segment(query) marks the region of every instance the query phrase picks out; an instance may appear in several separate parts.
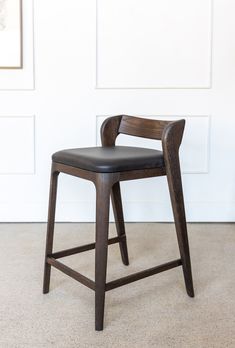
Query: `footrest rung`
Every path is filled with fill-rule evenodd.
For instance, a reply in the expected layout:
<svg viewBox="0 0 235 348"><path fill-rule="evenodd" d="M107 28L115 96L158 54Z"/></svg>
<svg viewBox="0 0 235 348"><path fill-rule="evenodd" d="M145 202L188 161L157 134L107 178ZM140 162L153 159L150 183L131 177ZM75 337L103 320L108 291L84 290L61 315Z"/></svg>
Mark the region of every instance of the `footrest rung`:
<svg viewBox="0 0 235 348"><path fill-rule="evenodd" d="M105 292L127 284L153 275L162 272L182 265L181 259L178 259L149 269L132 274L125 277L120 278L110 282L106 283ZM47 257L47 263L61 271L67 275L78 281L89 288L95 291L95 282L76 271L65 265L52 257Z"/></svg>
<svg viewBox="0 0 235 348"><path fill-rule="evenodd" d="M64 257L73 255L79 253L94 249L95 247L95 243L90 243L92 244L89 244L73 248L64 250L58 252L52 253L52 254L48 256L56 259ZM108 240L108 243L109 245L120 242L126 238L126 236L123 236L119 237L115 237Z"/></svg>
<svg viewBox="0 0 235 348"><path fill-rule="evenodd" d="M182 265L181 259L178 259L152 268L142 271L138 272L116 280L106 283L106 285L105 290L108 291L113 289L130 283L139 280L153 275Z"/></svg>
<svg viewBox="0 0 235 348"><path fill-rule="evenodd" d="M71 277L89 288L93 290L95 290L95 282L91 280L83 275L67 266L62 263L51 257L47 257L47 263L61 271L67 275Z"/></svg>

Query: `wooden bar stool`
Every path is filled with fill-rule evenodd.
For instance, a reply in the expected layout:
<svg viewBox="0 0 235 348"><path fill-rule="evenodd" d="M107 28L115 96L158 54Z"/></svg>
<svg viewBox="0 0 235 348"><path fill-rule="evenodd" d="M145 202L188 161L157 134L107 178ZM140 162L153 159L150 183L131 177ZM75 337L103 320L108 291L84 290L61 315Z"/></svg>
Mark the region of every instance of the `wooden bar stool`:
<svg viewBox="0 0 235 348"><path fill-rule="evenodd" d="M187 293L190 297L194 296L186 221L179 159L179 148L182 138L185 124L185 120L174 121L167 121L153 120L122 115L111 117L104 121L101 128L102 147L84 148L59 151L52 156L52 164L48 219L46 245L43 293L49 293L51 265L95 291L95 330L103 330L103 325L105 296L105 292L135 281L182 265ZM167 177L180 253L180 258L161 265L106 283L107 253L108 244L119 243L122 260L125 265L129 264L126 238L119 181L131 180L159 176L167 175ZM92 181L96 189L96 242L94 243L56 252L53 252L53 242L57 184L58 176L60 172L75 176ZM90 250L95 248L95 282L58 261L59 258ZM163 151L135 147L121 146L115 146L115 140L120 133L134 136L161 140ZM112 201L117 232L117 237L108 239L110 196Z"/></svg>

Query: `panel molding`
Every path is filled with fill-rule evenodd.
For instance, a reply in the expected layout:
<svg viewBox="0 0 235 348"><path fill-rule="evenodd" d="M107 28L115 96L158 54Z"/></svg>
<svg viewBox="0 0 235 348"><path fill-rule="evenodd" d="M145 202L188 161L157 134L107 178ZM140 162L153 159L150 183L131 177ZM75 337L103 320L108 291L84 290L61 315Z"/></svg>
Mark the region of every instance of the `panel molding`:
<svg viewBox="0 0 235 348"><path fill-rule="evenodd" d="M1 168L0 171L0 176L4 175L6 176L15 175L13 176L24 175L35 175L36 171L36 155L35 136L35 115L0 115L0 123L2 119L13 119L17 120L21 119L22 120L27 119L31 119L32 121L32 139L33 137L32 144L33 148L32 149L32 169L30 170L24 170L20 171L16 170L12 171L1 171ZM17 146L17 145L18 144L14 145Z"/></svg>
<svg viewBox="0 0 235 348"><path fill-rule="evenodd" d="M210 42L209 41L210 49L210 55L209 78L209 82L208 86L182 86L184 87L178 86L173 86L175 85L165 87L161 86L139 86L141 87L134 86L125 86L121 87L121 86L117 87L113 86L99 86L98 77L99 73L98 62L98 58L99 36L99 18L98 14L99 0L96 0L96 59L95 66L96 70L95 77L95 89L98 90L208 90L212 89L213 85L213 48L214 40L213 42L214 20L214 0L210 0Z"/></svg>
<svg viewBox="0 0 235 348"><path fill-rule="evenodd" d="M206 159L204 168L199 170L182 170L183 175L184 174L209 174L210 170L210 154L211 132L211 115L182 115L176 114L172 115L168 114L161 115L145 114L141 114L140 118L141 117L148 118L170 119L172 118L176 119L185 118L186 120L192 118L205 118L208 120L207 135L207 143L205 149L205 155ZM100 144L99 134L98 123L99 125L98 119L101 118L103 119L114 115L110 115L105 114L107 115L96 115L96 145Z"/></svg>

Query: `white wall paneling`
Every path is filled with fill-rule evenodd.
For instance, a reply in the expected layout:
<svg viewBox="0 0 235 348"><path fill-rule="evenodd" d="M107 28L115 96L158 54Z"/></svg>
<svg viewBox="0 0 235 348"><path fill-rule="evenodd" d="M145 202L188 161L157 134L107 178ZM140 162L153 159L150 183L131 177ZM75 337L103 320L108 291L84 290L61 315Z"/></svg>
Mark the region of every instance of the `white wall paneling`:
<svg viewBox="0 0 235 348"><path fill-rule="evenodd" d="M48 200L51 154L59 149L99 145L99 128L105 117L119 114L140 115L144 117L169 119L186 118L186 127L181 152L185 201L188 221L235 221L235 104L234 100L235 88L235 23L234 19L235 1L228 0L68 0L35 1L34 18L32 0L23 0L24 54L24 68L18 71L0 71L0 90L1 110L0 127L0 221L46 221ZM121 183L125 217L127 221L173 221L166 177ZM56 221L95 221L95 191L92 183L70 176L60 175ZM158 142L120 136L117 142L151 147L160 146ZM33 32L35 32L35 65L36 85L34 90L33 57Z"/></svg>
<svg viewBox="0 0 235 348"><path fill-rule="evenodd" d="M33 0L23 0L22 3L23 27L22 39L23 59L23 69L0 69L0 90L30 90L34 89L34 34L34 30L33 25L34 21L33 6Z"/></svg>
<svg viewBox="0 0 235 348"><path fill-rule="evenodd" d="M10 116L0 116L0 174L16 174L14 175L23 174L34 174L35 168L35 143L34 116L18 116L14 117Z"/></svg>
<svg viewBox="0 0 235 348"><path fill-rule="evenodd" d="M97 88L211 88L211 57L212 35L212 0L97 0Z"/></svg>

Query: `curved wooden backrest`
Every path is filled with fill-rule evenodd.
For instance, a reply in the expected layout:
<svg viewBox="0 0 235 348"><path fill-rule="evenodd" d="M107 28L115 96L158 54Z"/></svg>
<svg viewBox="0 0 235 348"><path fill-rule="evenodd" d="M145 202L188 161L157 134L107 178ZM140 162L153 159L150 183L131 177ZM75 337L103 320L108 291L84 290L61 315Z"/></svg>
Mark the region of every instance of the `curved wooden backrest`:
<svg viewBox="0 0 235 348"><path fill-rule="evenodd" d="M150 168L149 170L142 168L144 172L140 170L133 171L129 171L127 176L122 176L122 180L126 180L146 177L151 176L166 175L168 181L173 208L178 204L178 211L174 210L174 216L176 221L176 228L182 228L186 228L181 177L179 153L179 149L183 136L185 125L185 121L184 119L173 121L165 121L141 118L123 115L124 116L116 116L106 119L101 126L101 134L102 146L107 147L115 146L115 142L118 135L123 134L152 139L161 140L164 163L164 171L160 173L152 172ZM183 218L184 223L183 227L180 224L178 217Z"/></svg>
<svg viewBox="0 0 235 348"><path fill-rule="evenodd" d="M163 131L166 126L171 123L171 121L167 121L148 119L123 115L121 119L120 125L119 128L119 133L124 134L140 137L152 139L161 140Z"/></svg>
<svg viewBox="0 0 235 348"><path fill-rule="evenodd" d="M181 142L185 124L185 120L169 121L156 120L124 115L117 116L113 116L106 119L103 123L101 127L101 138L103 146L114 146L118 134L123 134L140 137L159 140L166 141L166 138L171 138L171 142L173 142L179 146Z"/></svg>

